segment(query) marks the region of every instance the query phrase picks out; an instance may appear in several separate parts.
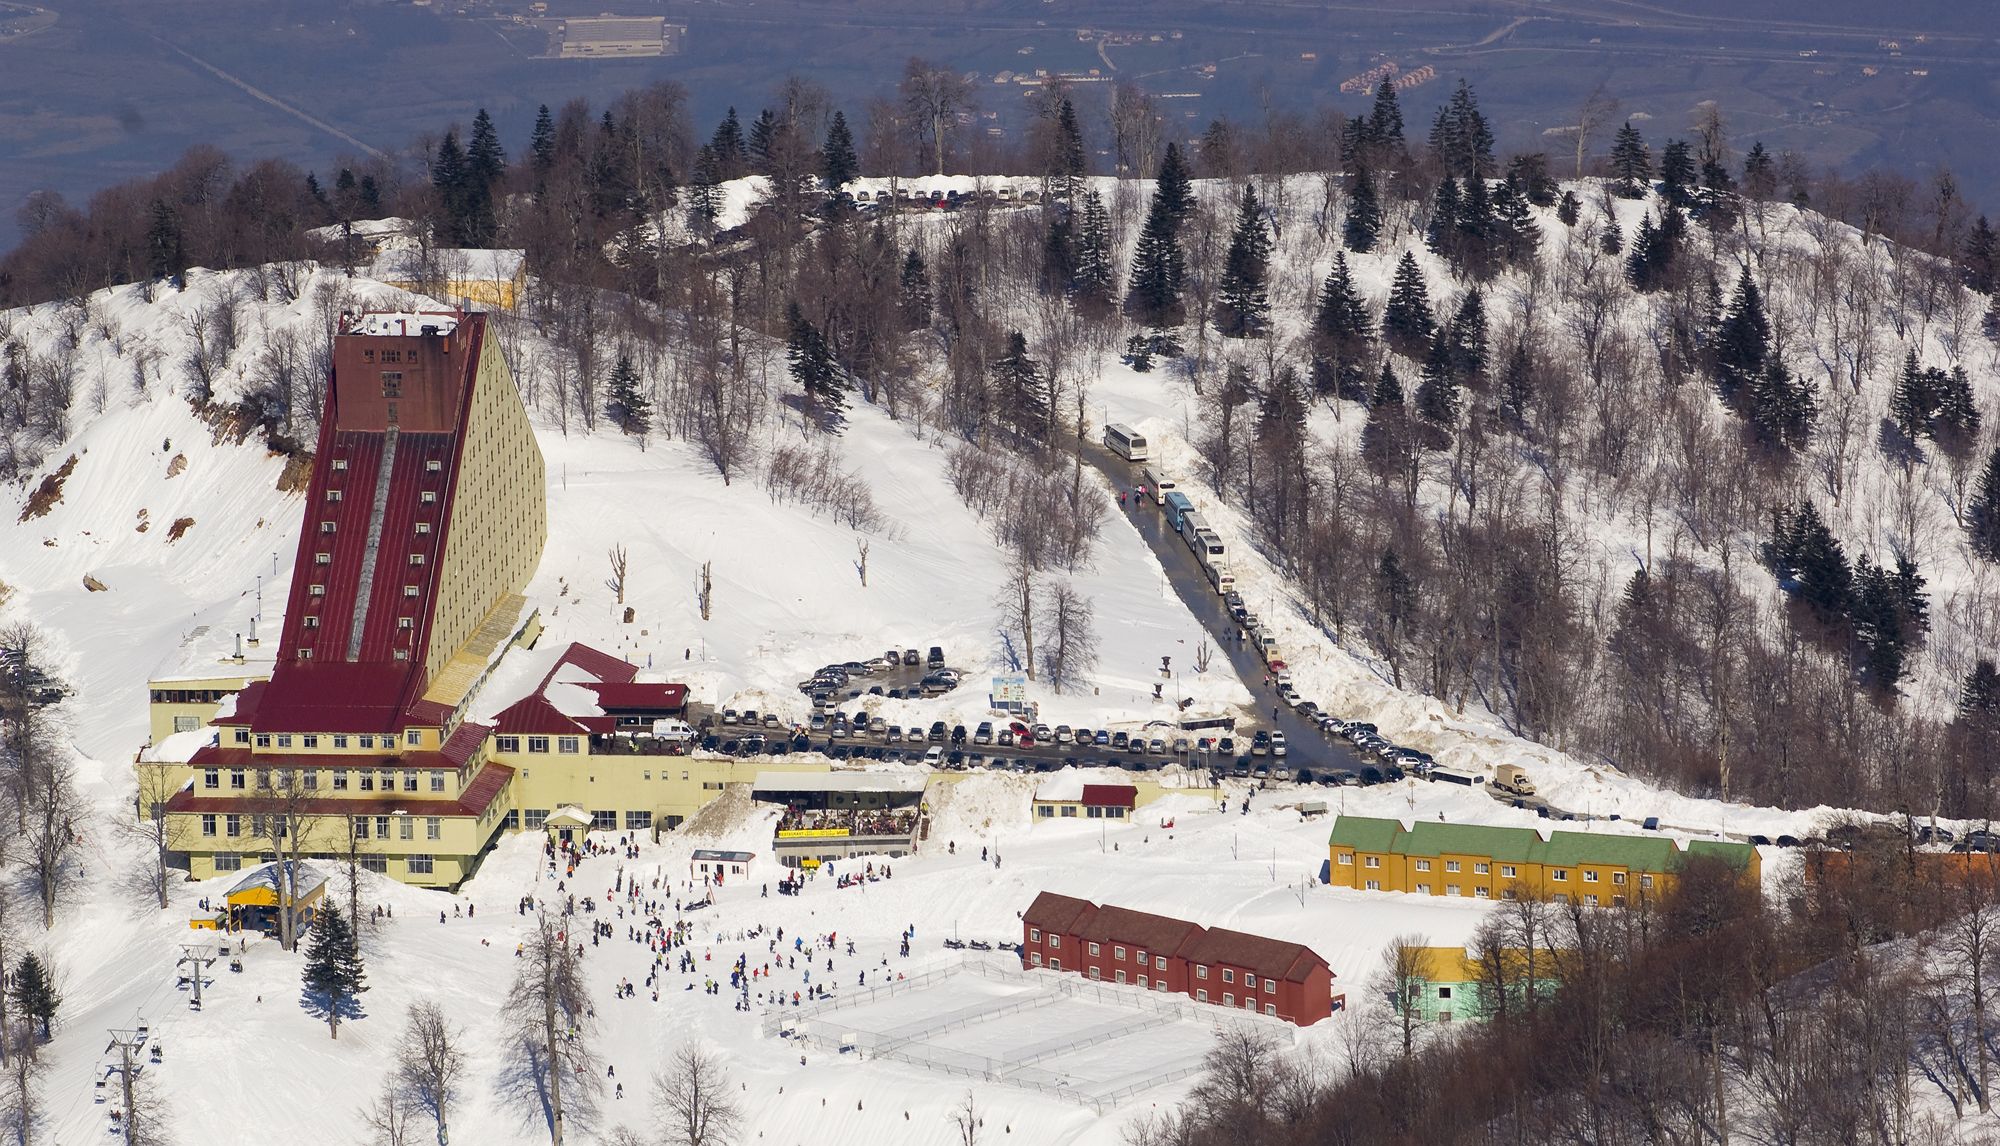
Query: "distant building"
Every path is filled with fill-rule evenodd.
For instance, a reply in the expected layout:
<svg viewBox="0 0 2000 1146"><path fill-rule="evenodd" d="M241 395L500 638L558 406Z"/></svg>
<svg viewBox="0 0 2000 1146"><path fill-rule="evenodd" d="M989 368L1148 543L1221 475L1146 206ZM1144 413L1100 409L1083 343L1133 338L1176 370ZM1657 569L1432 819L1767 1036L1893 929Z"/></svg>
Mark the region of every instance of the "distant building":
<svg viewBox="0 0 2000 1146"><path fill-rule="evenodd" d="M429 295L453 304L475 304L496 309L512 310L526 286L526 255L522 249L461 249L406 246L387 249L362 273L366 276L410 292Z"/></svg>
<svg viewBox="0 0 2000 1146"><path fill-rule="evenodd" d="M1403 948L1409 973L1398 985L1398 996L1389 1001L1399 1011L1408 1006L1422 1022L1477 1021L1492 1012L1485 994L1493 977L1476 954L1458 946ZM1493 953L1507 988L1505 994L1525 1003L1530 992L1537 997L1551 996L1559 984L1557 954L1538 950L1532 964L1525 949L1509 948Z"/></svg>
<svg viewBox="0 0 2000 1146"><path fill-rule="evenodd" d="M755 800L785 805L774 836L774 856L787 868L818 868L822 863L866 855L899 857L913 853L923 833L928 777L903 773L778 771L767 768L755 777L751 793Z"/></svg>
<svg viewBox="0 0 2000 1146"><path fill-rule="evenodd" d="M1079 973L1093 980L1132 985L1144 990L1185 995L1195 1000L1282 1019L1304 1027L1318 1021L1345 1005L1332 991L1333 974L1325 960L1304 945L1091 902L1046 891L1039 894L1023 915L1022 960L1027 967Z"/></svg>
<svg viewBox="0 0 2000 1146"><path fill-rule="evenodd" d="M1665 894L1689 856L1712 856L1733 865L1754 883L1761 875L1761 860L1754 846L1730 842L1694 840L1684 850L1672 837L1656 834L1554 831L1544 838L1537 829L1418 821L1408 826L1395 819L1338 816L1330 831L1328 883L1337 887L1468 898L1513 898L1521 892L1589 906L1623 906L1634 897Z"/></svg>
<svg viewBox="0 0 2000 1146"><path fill-rule="evenodd" d="M666 24L664 18L656 16L638 17L606 16L567 19L563 27L558 55L563 58L634 58L676 54L685 31L684 26Z"/></svg>
<svg viewBox="0 0 2000 1146"><path fill-rule="evenodd" d="M690 870L693 878L720 883L729 878L746 876L751 863L755 858L752 852L708 849L695 849L691 856Z"/></svg>

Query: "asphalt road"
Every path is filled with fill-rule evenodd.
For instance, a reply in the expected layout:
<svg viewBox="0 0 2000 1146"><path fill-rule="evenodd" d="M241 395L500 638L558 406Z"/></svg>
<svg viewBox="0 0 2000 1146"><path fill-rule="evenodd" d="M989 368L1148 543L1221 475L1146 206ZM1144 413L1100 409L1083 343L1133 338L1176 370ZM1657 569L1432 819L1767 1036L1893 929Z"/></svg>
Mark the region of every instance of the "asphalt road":
<svg viewBox="0 0 2000 1146"><path fill-rule="evenodd" d="M1167 522L1161 507L1150 497L1134 503L1131 492L1140 482L1142 465L1130 463L1095 444L1085 446L1084 459L1103 474L1113 487L1128 491L1123 513L1157 555L1168 582L1195 618L1199 620L1257 701L1253 722L1239 722L1236 738L1245 751L1257 727L1283 731L1290 749L1283 762L1289 771L1343 769L1358 772L1376 762L1362 759L1346 741L1329 737L1278 699L1276 688L1263 686L1269 669L1246 642L1237 640L1238 627L1191 551ZM1255 613L1258 602L1246 600Z"/></svg>

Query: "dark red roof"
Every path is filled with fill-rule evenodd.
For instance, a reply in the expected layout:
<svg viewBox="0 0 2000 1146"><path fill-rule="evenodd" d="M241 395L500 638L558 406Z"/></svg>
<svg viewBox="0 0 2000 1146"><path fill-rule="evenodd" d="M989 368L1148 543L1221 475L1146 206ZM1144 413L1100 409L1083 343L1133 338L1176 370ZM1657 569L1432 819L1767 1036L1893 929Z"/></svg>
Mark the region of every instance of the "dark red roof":
<svg viewBox="0 0 2000 1146"><path fill-rule="evenodd" d="M1088 806L1122 807L1130 810L1136 806L1136 787L1131 785L1119 785L1085 784L1082 789L1081 803Z"/></svg>
<svg viewBox="0 0 2000 1146"><path fill-rule="evenodd" d="M1088 901L1051 892L1040 892L1022 917L1027 924L1061 934L1075 934L1074 929L1079 922L1097 911L1096 905Z"/></svg>
<svg viewBox="0 0 2000 1146"><path fill-rule="evenodd" d="M510 781L514 770L504 765L489 763L480 769L473 781L456 800L425 799L416 795L398 796L379 795L371 798L342 798L333 796L304 800L300 813L316 816L339 816L391 814L398 811L411 815L465 816L476 817L483 815ZM255 814L261 803L254 793L247 796L204 796L194 787L184 787L167 801L167 811L174 813L222 813Z"/></svg>
<svg viewBox="0 0 2000 1146"><path fill-rule="evenodd" d="M1304 982L1313 968L1327 969L1327 963L1310 949L1301 944L1219 928L1199 929L1176 953L1182 958L1194 963L1226 965L1245 969L1266 977L1287 981Z"/></svg>
<svg viewBox="0 0 2000 1146"><path fill-rule="evenodd" d="M679 711L686 706L687 686L676 683L609 682L583 685L596 694L600 706L606 710Z"/></svg>
<svg viewBox="0 0 2000 1146"><path fill-rule="evenodd" d="M1198 925L1179 919L1113 906L1102 906L1074 933L1085 939L1105 943L1117 943L1146 950L1169 954L1176 952L1191 936L1202 930Z"/></svg>
<svg viewBox="0 0 2000 1146"><path fill-rule="evenodd" d="M380 752L345 752L335 753L262 750L255 752L244 746L222 746L210 744L199 749L189 760L189 767L199 769L363 769L450 770L460 766L442 752L428 750L396 752L392 745Z"/></svg>
<svg viewBox="0 0 2000 1146"><path fill-rule="evenodd" d="M600 651L578 642L572 642L544 676L536 691L545 690L560 669L566 665L575 665L601 682L626 683L634 681L638 670L635 666L615 656Z"/></svg>
<svg viewBox="0 0 2000 1146"><path fill-rule="evenodd" d="M499 733L509 735L572 735L584 731L583 726L574 719L564 714L538 692L525 697L504 709L494 717L494 725Z"/></svg>
<svg viewBox="0 0 2000 1146"><path fill-rule="evenodd" d="M455 767L462 766L471 759L493 731L492 727L465 720L442 745L440 755Z"/></svg>
<svg viewBox="0 0 2000 1146"><path fill-rule="evenodd" d="M261 731L328 732L390 732L412 723L440 723L450 714L439 706L421 703L448 523L459 477L459 433L337 429L342 382L373 385L373 377L337 378L330 387L308 492L272 686L253 705L253 726ZM477 360L485 324L476 316L467 316L464 370ZM468 408L475 388L467 384L455 390ZM382 512L378 526L374 517L379 493ZM468 421L462 408L457 426Z"/></svg>

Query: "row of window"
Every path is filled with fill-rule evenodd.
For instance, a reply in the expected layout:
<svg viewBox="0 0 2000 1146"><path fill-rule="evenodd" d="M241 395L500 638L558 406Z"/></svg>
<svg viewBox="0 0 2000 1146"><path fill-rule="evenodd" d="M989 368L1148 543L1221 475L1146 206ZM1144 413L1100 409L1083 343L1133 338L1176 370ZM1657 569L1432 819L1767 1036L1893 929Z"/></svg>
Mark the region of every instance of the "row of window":
<svg viewBox="0 0 2000 1146"><path fill-rule="evenodd" d="M1167 991L1171 989L1166 979L1151 980L1147 975L1137 975L1136 985L1143 990ZM1246 994L1241 1001L1243 1007L1254 1012L1258 1009L1258 1001L1254 996ZM1233 1007L1239 1005L1235 993L1225 992L1222 997L1222 1005ZM1211 1001L1207 989L1196 989L1195 996L1198 1001L1206 1003ZM1275 1003L1264 1003L1261 1012L1272 1017L1277 1015ZM1121 969L1114 972L1115 983L1128 984L1127 973ZM1088 977L1093 980L1103 981L1099 968L1093 967L1088 969ZM1060 959L1051 957L1047 963L1048 968L1057 971L1062 970ZM1031 965L1038 966L1044 965L1040 953L1030 953ZM1267 979L1266 991L1273 990Z"/></svg>
<svg viewBox="0 0 2000 1146"><path fill-rule="evenodd" d="M329 734L331 747L336 750L346 750L353 746L363 750L372 750L378 748L392 751L397 745L397 737L393 734L361 734L357 736L346 734ZM254 737L254 746L258 748L290 749L294 747L295 735L290 733L256 733ZM295 736L299 747L310 750L321 748L322 734L302 733ZM422 730L414 728L404 731L405 746L418 747L422 742ZM253 736L249 728L239 727L234 730L233 740L237 744L253 744Z"/></svg>
<svg viewBox="0 0 2000 1146"><path fill-rule="evenodd" d="M496 751L517 753L522 751L523 737L516 735L504 735L496 737ZM581 751L581 738L577 736L559 736L554 738L558 753L575 754ZM545 754L550 751L551 737L545 736L525 736L527 752Z"/></svg>
<svg viewBox="0 0 2000 1146"><path fill-rule="evenodd" d="M428 854L413 854L404 857L407 872L412 875L434 875L436 856ZM212 859L215 870L219 872L233 872L242 870L244 857L241 853L214 853ZM365 854L358 857L360 866L365 870L378 874L388 874L388 857L377 854ZM256 861L262 863L274 862L276 857L267 853ZM312 857L324 859L333 857Z"/></svg>
<svg viewBox="0 0 2000 1146"><path fill-rule="evenodd" d="M1128 956L1125 945L1113 944L1113 958L1114 962L1124 962ZM1166 955L1152 954L1150 958L1150 966L1163 970L1168 966ZM1220 976L1224 983L1236 983L1234 968L1220 968ZM1196 979L1209 979L1210 968L1206 965L1196 964L1194 968ZM1252 990L1258 986L1256 974L1245 971L1243 984ZM1140 967L1149 966L1149 954L1143 950L1137 950L1135 960ZM1060 948L1062 935L1050 932L1046 940L1052 949ZM1087 944L1090 957L1101 957L1101 943L1092 941ZM1039 943L1043 937L1040 928L1030 928L1030 942ZM1267 992L1276 992L1275 982L1267 978L1263 989ZM1118 971L1119 981L1124 982L1124 972ZM1097 976L1093 968L1092 977Z"/></svg>
<svg viewBox="0 0 2000 1146"><path fill-rule="evenodd" d="M153 689L151 693L151 704L217 704L225 697L232 694L232 690L210 689Z"/></svg>
<svg viewBox="0 0 2000 1146"><path fill-rule="evenodd" d="M387 792L397 791L399 774L402 792L416 793L426 779L429 793L440 794L447 792L445 770L429 770L426 774L415 770L363 770L331 769L329 773L331 791L377 791ZM256 790L288 789L292 769L256 769ZM300 769L302 791L320 791L320 769ZM228 770L229 790L247 790L249 771L239 768ZM203 786L204 790L220 790L222 786L222 769L204 769Z"/></svg>
<svg viewBox="0 0 2000 1146"><path fill-rule="evenodd" d="M1126 819L1126 809L1122 807L1109 807L1091 806L1087 808L1088 818ZM1037 815L1042 818L1055 818L1057 806L1049 804L1037 805ZM1066 818L1076 818L1078 814L1077 805L1061 805L1060 816Z"/></svg>
<svg viewBox="0 0 2000 1146"><path fill-rule="evenodd" d="M613 831L619 829L620 812L616 810L592 810L591 830ZM622 813L624 831L651 830L653 815L651 811L628 811ZM522 826L527 830L538 830L544 828L550 809L523 809L521 815ZM677 821L679 817L669 817L670 821ZM670 828L678 823L670 823Z"/></svg>
<svg viewBox="0 0 2000 1146"><path fill-rule="evenodd" d="M1562 868L1549 868L1546 873L1550 882L1569 882L1569 871ZM1415 859L1412 864L1415 871L1425 873L1433 872L1433 861L1428 859ZM1507 879L1517 878L1518 865L1504 864L1500 866L1500 877ZM1600 883L1600 872L1584 868L1581 873L1583 883ZM1369 869L1378 869L1382 866L1380 856L1365 856L1363 866ZM1611 874L1611 883L1622 886L1627 882L1627 872L1614 870ZM1447 874L1461 872L1461 860L1446 860L1444 869ZM1646 891L1653 888L1654 875L1641 873L1639 886ZM1491 866L1488 862L1475 862L1473 866L1474 874L1489 875ZM1341 853L1337 858L1341 866L1353 866L1354 856L1350 853ZM1375 881L1370 881L1371 888Z"/></svg>

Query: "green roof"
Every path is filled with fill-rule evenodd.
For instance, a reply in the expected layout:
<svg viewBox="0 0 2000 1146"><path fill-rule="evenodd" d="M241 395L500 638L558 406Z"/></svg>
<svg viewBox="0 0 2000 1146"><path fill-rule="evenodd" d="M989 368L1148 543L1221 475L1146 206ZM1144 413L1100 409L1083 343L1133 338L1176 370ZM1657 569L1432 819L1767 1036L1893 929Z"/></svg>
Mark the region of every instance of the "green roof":
<svg viewBox="0 0 2000 1146"><path fill-rule="evenodd" d="M1329 845L1370 853L1433 857L1445 855L1481 855L1503 862L1538 863L1559 868L1587 864L1616 866L1639 872L1669 873L1680 866L1682 852L1673 839L1667 836L1557 831L1544 841L1537 829L1418 821L1406 828L1400 821L1387 818L1339 816L1331 826ZM1749 844L1698 840L1689 842L1688 853L1716 856L1739 868L1747 867L1754 851Z"/></svg>

